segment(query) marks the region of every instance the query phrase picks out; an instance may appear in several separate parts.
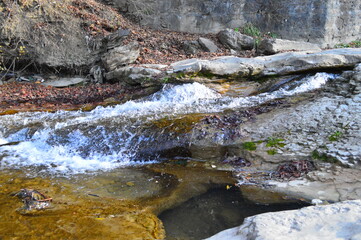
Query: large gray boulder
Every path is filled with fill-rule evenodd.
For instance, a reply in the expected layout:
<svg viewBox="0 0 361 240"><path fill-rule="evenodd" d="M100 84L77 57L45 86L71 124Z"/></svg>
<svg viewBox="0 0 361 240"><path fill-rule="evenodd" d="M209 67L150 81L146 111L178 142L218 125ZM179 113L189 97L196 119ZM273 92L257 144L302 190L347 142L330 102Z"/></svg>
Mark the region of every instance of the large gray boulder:
<svg viewBox="0 0 361 240"><path fill-rule="evenodd" d="M244 222L241 226L220 232L207 240L270 240L309 239L321 240L338 239L361 239L361 200L355 200L353 201L347 201L329 205L315 206L307 207L299 210L295 210L261 214L246 218Z"/></svg>
<svg viewBox="0 0 361 240"><path fill-rule="evenodd" d="M269 54L273 54L286 51L308 51L310 52L321 51L321 48L316 44L306 42L277 39L265 39L263 40L262 40L258 47L258 52L269 55Z"/></svg>
<svg viewBox="0 0 361 240"><path fill-rule="evenodd" d="M249 50L254 48L255 44L255 42L253 38L249 36L240 33L231 29L225 29L227 30L220 31L217 36L220 42L227 47L234 50Z"/></svg>
<svg viewBox="0 0 361 240"><path fill-rule="evenodd" d="M199 43L204 50L208 52L214 53L218 51L218 48L214 42L209 39L200 37L198 40Z"/></svg>
<svg viewBox="0 0 361 240"><path fill-rule="evenodd" d="M187 55L188 54L193 55L198 53L201 49L201 46L199 42L197 41L184 41L183 44L183 49Z"/></svg>
<svg viewBox="0 0 361 240"><path fill-rule="evenodd" d="M101 59L102 59L103 64L107 71L113 71L119 67L121 67L134 62L138 57L140 53L139 43L135 42L132 42L127 45L120 46L113 49L112 49L103 55Z"/></svg>

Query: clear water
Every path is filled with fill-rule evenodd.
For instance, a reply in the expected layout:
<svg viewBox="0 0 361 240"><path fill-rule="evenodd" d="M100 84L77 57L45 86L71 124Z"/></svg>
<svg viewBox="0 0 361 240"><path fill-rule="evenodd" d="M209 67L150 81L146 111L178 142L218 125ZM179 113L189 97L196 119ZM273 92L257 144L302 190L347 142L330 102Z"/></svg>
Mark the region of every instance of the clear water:
<svg viewBox="0 0 361 240"><path fill-rule="evenodd" d="M206 193L191 199L177 207L163 212L159 217L163 222L167 235L167 240L198 240L210 237L223 230L241 225L245 218L254 215L266 212L271 212L298 209L305 206L309 206L309 204L300 201L266 204L258 204L245 200L238 188L230 188L222 187L210 190Z"/></svg>
<svg viewBox="0 0 361 240"><path fill-rule="evenodd" d="M67 112L61 111L54 113L21 113L9 116L0 116L0 168L8 168L41 166L43 171L68 174L90 172L100 170L108 170L123 166L127 166L148 163L158 159L138 159L137 154L139 148L154 140L155 136L149 131L147 123L167 117L196 113L214 113L245 107L256 106L271 100L314 90L325 84L334 75L325 73L318 73L287 85L275 91L248 97L226 97L199 83L179 85L165 85L163 89L149 97L134 101L129 101L123 104L111 107L99 107L90 112Z"/></svg>

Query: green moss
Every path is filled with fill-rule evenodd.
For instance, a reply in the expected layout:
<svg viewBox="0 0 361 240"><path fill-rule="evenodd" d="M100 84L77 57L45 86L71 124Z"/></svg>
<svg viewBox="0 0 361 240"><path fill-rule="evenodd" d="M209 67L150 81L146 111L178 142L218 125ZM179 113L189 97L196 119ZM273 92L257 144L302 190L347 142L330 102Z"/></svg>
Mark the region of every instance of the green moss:
<svg viewBox="0 0 361 240"><path fill-rule="evenodd" d="M281 148L285 146L287 144L283 143L281 143L285 141L284 139L278 138L269 137L266 141L266 147L279 147Z"/></svg>
<svg viewBox="0 0 361 240"><path fill-rule="evenodd" d="M359 39L354 41L353 41L349 43L342 43L335 45L335 48L360 48L361 46L361 39Z"/></svg>
<svg viewBox="0 0 361 240"><path fill-rule="evenodd" d="M165 77L161 79L161 83L165 84L169 82L170 81L170 77Z"/></svg>
<svg viewBox="0 0 361 240"><path fill-rule="evenodd" d="M339 141L341 138L343 134L342 132L338 131L336 131L336 132L329 136L328 140L329 138L329 141L335 142L333 141Z"/></svg>
<svg viewBox="0 0 361 240"><path fill-rule="evenodd" d="M173 74L174 78L179 79L187 77L185 76L187 75L183 72L180 72Z"/></svg>
<svg viewBox="0 0 361 240"><path fill-rule="evenodd" d="M207 71L205 72L199 72L195 75L199 77L212 78L214 77L214 74L211 73Z"/></svg>
<svg viewBox="0 0 361 240"><path fill-rule="evenodd" d="M267 153L270 155L274 155L278 153L277 149L273 149L275 148L267 150Z"/></svg>
<svg viewBox="0 0 361 240"><path fill-rule="evenodd" d="M253 151L257 150L257 147L256 142L244 142L242 145L242 147L246 150Z"/></svg>
<svg viewBox="0 0 361 240"><path fill-rule="evenodd" d="M182 133L187 133L191 131L196 123L198 123L201 119L205 118L203 114L190 114L180 117L176 118L172 117L166 117L152 122L153 125L160 129L166 129L171 132Z"/></svg>
<svg viewBox="0 0 361 240"><path fill-rule="evenodd" d="M340 163L336 158L328 155L324 153L321 153L316 150L314 150L311 154L311 156L313 159L323 161L321 162L326 162L335 164Z"/></svg>

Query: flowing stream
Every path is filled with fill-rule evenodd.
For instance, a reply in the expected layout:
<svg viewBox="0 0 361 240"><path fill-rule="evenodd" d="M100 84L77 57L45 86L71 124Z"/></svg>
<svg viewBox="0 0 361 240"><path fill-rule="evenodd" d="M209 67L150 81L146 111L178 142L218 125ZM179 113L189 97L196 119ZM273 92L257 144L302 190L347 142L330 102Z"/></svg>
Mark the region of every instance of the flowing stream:
<svg viewBox="0 0 361 240"><path fill-rule="evenodd" d="M324 73L318 73L287 84L274 91L247 97L226 97L203 85L198 83L179 85L165 85L163 89L149 97L135 101L129 101L120 105L109 107L99 107L90 112L67 112L61 111L54 113L23 113L0 117L0 150L1 168L5 168L37 166L42 166L44 171L51 172L74 173L81 173L89 171L108 170L123 166L148 163L158 159L137 159L137 152L139 148L154 140L152 135L147 130L147 123L167 117L198 113L215 113L227 110L260 105L268 101L320 88L329 79L335 75Z"/></svg>
<svg viewBox="0 0 361 240"><path fill-rule="evenodd" d="M167 84L159 92L147 97L115 106L99 107L89 112L75 111L59 111L54 113L30 112L0 116L0 239L164 239L164 228L169 239L199 239L210 236L218 231L241 224L244 217L261 212L298 208L303 205L279 204L280 195L270 197L276 205L261 205L247 203L238 189L232 185L236 182L230 172L205 167L206 161L194 161L186 164L179 158L163 160L158 154L142 154L146 152L155 152L155 148L165 146L174 139L182 142L181 136L164 128L164 122L168 123L185 116L204 116L254 107L270 101L318 89L336 75L325 73L317 74L300 77L292 77L277 82L267 92L245 97L221 94L199 83L176 85ZM19 189L35 189L54 199L49 208L33 212L28 210L29 198L21 201L13 196L19 196ZM241 208L248 211L237 211ZM205 225L204 218L208 219Z"/></svg>

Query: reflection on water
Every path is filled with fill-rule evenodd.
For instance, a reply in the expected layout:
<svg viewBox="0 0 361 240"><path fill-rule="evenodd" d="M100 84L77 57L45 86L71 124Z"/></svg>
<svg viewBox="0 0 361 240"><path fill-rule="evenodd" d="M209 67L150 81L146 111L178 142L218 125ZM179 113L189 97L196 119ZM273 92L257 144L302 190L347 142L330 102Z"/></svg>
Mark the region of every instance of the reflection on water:
<svg viewBox="0 0 361 240"><path fill-rule="evenodd" d="M244 200L238 188L224 186L221 188L212 189L200 196L193 198L181 205L175 208L164 212L159 217L163 222L166 232L167 240L200 240L211 236L223 230L241 225L244 218L265 212L269 212L296 209L309 205L303 202L296 202L265 204L257 204Z"/></svg>

